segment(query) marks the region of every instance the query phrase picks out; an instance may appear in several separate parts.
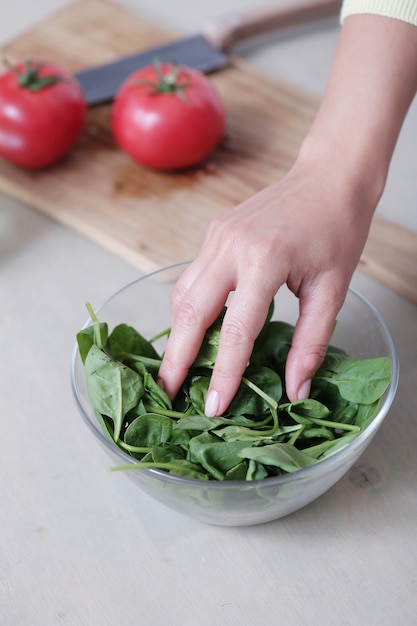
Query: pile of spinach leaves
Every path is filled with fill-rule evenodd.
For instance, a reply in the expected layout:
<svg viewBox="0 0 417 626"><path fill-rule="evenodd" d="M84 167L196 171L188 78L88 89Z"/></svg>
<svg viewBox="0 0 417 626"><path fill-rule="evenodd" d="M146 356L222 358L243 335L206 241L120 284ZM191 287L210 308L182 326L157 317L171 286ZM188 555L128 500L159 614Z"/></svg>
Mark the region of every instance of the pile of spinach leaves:
<svg viewBox="0 0 417 626"><path fill-rule="evenodd" d="M288 401L283 384L285 363L292 339L293 326L283 321L271 321L273 305L256 343L239 388L227 412L220 417L210 418L204 415L205 400L211 373L216 357L224 311L207 331L199 353L182 388L173 403L156 382L162 356L154 348L155 341L169 334L169 328L148 341L129 324L118 324L109 335L108 324L100 323L89 304L87 305L93 324L77 333L77 341L86 376L89 401L103 432L116 445L132 457L132 463L112 469L151 467L184 477L206 480L255 480L295 471L309 466L346 446L367 426L377 413L380 401L391 380L389 358L358 359L333 346L329 346L324 362L313 379L309 399L293 402Z"/></svg>

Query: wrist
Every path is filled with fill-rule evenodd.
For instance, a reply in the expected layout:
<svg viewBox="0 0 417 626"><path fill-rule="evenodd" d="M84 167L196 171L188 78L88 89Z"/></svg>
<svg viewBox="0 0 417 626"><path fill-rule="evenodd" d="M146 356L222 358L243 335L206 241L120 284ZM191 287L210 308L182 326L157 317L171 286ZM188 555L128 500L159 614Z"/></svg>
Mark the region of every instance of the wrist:
<svg viewBox="0 0 417 626"><path fill-rule="evenodd" d="M378 157L372 154L372 146L365 141L361 146L359 141L352 141L350 137L344 139L342 133L336 133L333 137L329 137L322 133L318 137L315 132L311 132L305 139L300 149L296 163L296 167L307 168L313 167L324 180L328 180L338 191L351 207L361 207L361 211L366 211L372 215L379 201L384 189L388 173L389 163L389 158L385 158L379 153Z"/></svg>
<svg viewBox="0 0 417 626"><path fill-rule="evenodd" d="M384 189L391 160L402 124L417 87L417 28L397 20L374 15L354 15L344 21L338 46L326 89L318 112L310 130L301 147L298 159L299 163L309 163L310 168L317 163L326 180L333 176L337 184L342 186L341 192L360 209L373 212Z"/></svg>

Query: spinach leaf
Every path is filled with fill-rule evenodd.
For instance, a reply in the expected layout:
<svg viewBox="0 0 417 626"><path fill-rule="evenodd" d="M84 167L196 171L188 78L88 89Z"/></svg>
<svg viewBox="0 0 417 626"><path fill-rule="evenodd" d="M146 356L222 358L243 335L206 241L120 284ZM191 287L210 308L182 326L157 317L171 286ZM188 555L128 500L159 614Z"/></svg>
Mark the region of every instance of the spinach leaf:
<svg viewBox="0 0 417 626"><path fill-rule="evenodd" d="M169 442L171 438L173 424L171 419L157 414L149 413L137 417L128 427L125 434L124 441L133 447L150 448Z"/></svg>
<svg viewBox="0 0 417 626"><path fill-rule="evenodd" d="M250 358L250 364L257 366L265 366L275 370L283 379L286 359L291 346L294 327L290 324L280 321L272 321L263 328L263 329L255 342L252 354Z"/></svg>
<svg viewBox="0 0 417 626"><path fill-rule="evenodd" d="M115 361L94 344L88 352L85 363L85 367L89 400L94 410L108 417L113 421L114 429L113 437L115 441L119 440L124 417L129 410L136 406L144 391L142 379L137 373L124 365Z"/></svg>
<svg viewBox="0 0 417 626"><path fill-rule="evenodd" d="M142 375L144 388L144 392L142 400L146 412L151 412L157 409L164 409L168 411L172 410L172 404L167 394L157 383L151 374L147 370L143 363L136 362L135 369Z"/></svg>
<svg viewBox="0 0 417 626"><path fill-rule="evenodd" d="M248 465L245 480L260 480L265 478L268 476L268 472L263 464L259 463L252 459L250 459Z"/></svg>
<svg viewBox="0 0 417 626"><path fill-rule="evenodd" d="M191 377L189 382L188 395L194 409L196 413L200 415L204 415L206 397L209 385L210 380L208 376L203 376L200 375Z"/></svg>
<svg viewBox="0 0 417 626"><path fill-rule="evenodd" d="M331 369L321 368L317 376L318 379L322 379L327 381L331 384L336 385L342 397L351 402L355 402L361 404L372 404L378 400L383 394L389 385L391 378L390 364L388 357L382 357L371 359L357 360L352 357L341 358Z"/></svg>
<svg viewBox="0 0 417 626"><path fill-rule="evenodd" d="M286 443L278 443L257 447L244 448L239 451L238 456L244 458L253 460L264 465L277 467L285 472L290 472L307 467L315 463L315 459L311 456Z"/></svg>
<svg viewBox="0 0 417 626"><path fill-rule="evenodd" d="M228 410L228 414L233 415L247 415L260 416L269 413L271 406L277 406L282 396L282 384L279 375L268 367L262 367L256 368L250 367L246 371L238 390Z"/></svg>
<svg viewBox="0 0 417 626"><path fill-rule="evenodd" d="M82 330L77 333L76 337L81 359L84 365L88 353L90 349L95 343L95 336L97 331L94 326L89 326ZM106 343L108 335L108 325L105 323L99 323L99 331L103 345Z"/></svg>
<svg viewBox="0 0 417 626"><path fill-rule="evenodd" d="M242 449L247 446L247 442L226 442L211 434L207 433L202 434L190 439L190 459L204 467L213 478L217 480L225 480L227 473L241 463L242 459L238 454Z"/></svg>
<svg viewBox="0 0 417 626"><path fill-rule="evenodd" d="M322 419L328 416L330 411L325 405L318 401L310 398L311 399L301 400L291 403L285 403L280 406L281 410L285 410L293 419L299 423L309 425L312 419Z"/></svg>
<svg viewBox="0 0 417 626"><path fill-rule="evenodd" d="M205 368L213 368L217 355L220 338L221 327L226 310L224 307L223 310L215 321L207 330L204 337L198 354L192 366L196 368L202 367Z"/></svg>
<svg viewBox="0 0 417 626"><path fill-rule="evenodd" d="M139 332L129 325L121 323L115 327L108 338L107 346L114 358L118 360L123 360L130 355L146 357L160 361L160 356L151 343L144 338Z"/></svg>

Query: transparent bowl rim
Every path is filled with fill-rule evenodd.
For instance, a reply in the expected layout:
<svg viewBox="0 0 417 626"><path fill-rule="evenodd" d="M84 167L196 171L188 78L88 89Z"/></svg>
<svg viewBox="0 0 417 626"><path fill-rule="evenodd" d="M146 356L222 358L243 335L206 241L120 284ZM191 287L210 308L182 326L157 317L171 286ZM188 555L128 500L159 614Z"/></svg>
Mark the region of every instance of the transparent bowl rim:
<svg viewBox="0 0 417 626"><path fill-rule="evenodd" d="M349 292L366 306L373 314L385 335L390 359L392 366L392 379L384 401L377 414L365 430L342 449L310 466L283 475L248 481L244 480L222 481L193 479L166 473L162 470L140 467L131 469L135 472L142 472L169 482L192 486L206 487L212 489L229 489L273 486L295 481L321 473L336 462L351 454L352 448L359 449L364 440L371 439L382 423L392 404L397 390L399 377L399 356L390 329L376 308L362 295L350 286ZM76 342L72 351L70 376L73 395L78 409L84 421L103 446L112 454L120 457L124 464L134 465L138 462L118 447L106 437L85 411L79 395L75 378L75 366L78 355L78 346ZM160 274L177 270L188 265L189 261L171 265L136 278L123 286L106 299L95 311L97 313L122 293L138 283L156 277ZM88 327L92 321L89 316L82 328Z"/></svg>

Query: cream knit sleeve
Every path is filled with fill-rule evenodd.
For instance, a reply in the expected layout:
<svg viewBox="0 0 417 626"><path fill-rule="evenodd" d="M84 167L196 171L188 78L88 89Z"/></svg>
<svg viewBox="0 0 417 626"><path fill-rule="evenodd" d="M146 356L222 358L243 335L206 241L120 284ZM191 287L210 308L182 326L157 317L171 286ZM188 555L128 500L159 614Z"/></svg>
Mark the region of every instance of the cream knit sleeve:
<svg viewBox="0 0 417 626"><path fill-rule="evenodd" d="M344 18L350 15L357 14L376 14L401 20L417 26L417 0L344 0L341 12L341 22L343 22Z"/></svg>

